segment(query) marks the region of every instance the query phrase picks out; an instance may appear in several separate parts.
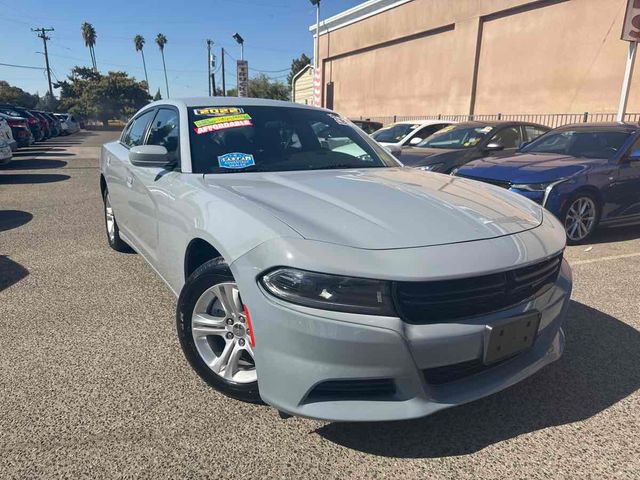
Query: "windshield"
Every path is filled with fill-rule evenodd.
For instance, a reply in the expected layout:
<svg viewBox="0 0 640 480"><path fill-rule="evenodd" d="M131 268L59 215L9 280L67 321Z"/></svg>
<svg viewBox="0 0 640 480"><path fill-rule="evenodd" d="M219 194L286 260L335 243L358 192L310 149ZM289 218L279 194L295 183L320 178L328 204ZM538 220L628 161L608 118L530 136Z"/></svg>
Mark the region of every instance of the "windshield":
<svg viewBox="0 0 640 480"><path fill-rule="evenodd" d="M525 147L520 151L528 153L547 153L567 155L575 157L600 158L607 159L613 157L626 141L631 134L630 132L610 130L596 130L577 129L573 130L552 131L540 137Z"/></svg>
<svg viewBox="0 0 640 480"><path fill-rule="evenodd" d="M417 146L424 147L448 149L461 149L474 147L492 131L494 127L488 125L472 126L449 126L442 129L429 137Z"/></svg>
<svg viewBox="0 0 640 480"><path fill-rule="evenodd" d="M399 142L407 135L421 125L415 124L400 123L386 128L381 129L375 132L371 135L376 141L380 142L391 143L395 143Z"/></svg>
<svg viewBox="0 0 640 480"><path fill-rule="evenodd" d="M285 171L344 168L375 168L400 166L396 160L381 147L351 126L350 122L337 114L316 110L299 108L255 106L239 107L189 107L189 119L193 173L231 173L243 171Z"/></svg>

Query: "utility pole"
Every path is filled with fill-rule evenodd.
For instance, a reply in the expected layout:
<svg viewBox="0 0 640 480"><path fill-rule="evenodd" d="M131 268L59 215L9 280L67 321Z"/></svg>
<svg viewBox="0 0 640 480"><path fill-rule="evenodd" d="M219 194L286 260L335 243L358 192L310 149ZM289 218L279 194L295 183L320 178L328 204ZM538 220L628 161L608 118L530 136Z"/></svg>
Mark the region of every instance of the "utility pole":
<svg viewBox="0 0 640 480"><path fill-rule="evenodd" d="M207 54L208 76L208 95L212 97L212 85L211 64L211 49L213 42L212 40L208 39L206 40L207 46Z"/></svg>
<svg viewBox="0 0 640 480"><path fill-rule="evenodd" d="M223 47L221 50L221 66L222 82L222 86L223 96L226 96L225 71L225 51Z"/></svg>
<svg viewBox="0 0 640 480"><path fill-rule="evenodd" d="M43 27L39 28L32 28L31 31L34 32L39 32L37 36L43 40L44 48L44 52L46 68L48 79L49 92L51 97L53 97L53 94L51 78L51 73L48 56L47 42L50 38L46 33L54 30L54 28L46 28Z"/></svg>

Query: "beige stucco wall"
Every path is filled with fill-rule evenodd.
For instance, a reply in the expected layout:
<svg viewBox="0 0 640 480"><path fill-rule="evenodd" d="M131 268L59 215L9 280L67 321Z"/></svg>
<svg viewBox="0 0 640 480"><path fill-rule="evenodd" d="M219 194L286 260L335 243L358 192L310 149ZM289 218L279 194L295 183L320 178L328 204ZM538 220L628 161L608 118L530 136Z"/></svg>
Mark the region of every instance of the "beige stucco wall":
<svg viewBox="0 0 640 480"><path fill-rule="evenodd" d="M500 0L414 0L408 3L322 35L319 40L324 83L334 82L334 109L348 116L368 116L489 113L611 112L616 111L628 44L619 39L626 0L566 0L562 1ZM640 111L640 87L633 80L628 111Z"/></svg>

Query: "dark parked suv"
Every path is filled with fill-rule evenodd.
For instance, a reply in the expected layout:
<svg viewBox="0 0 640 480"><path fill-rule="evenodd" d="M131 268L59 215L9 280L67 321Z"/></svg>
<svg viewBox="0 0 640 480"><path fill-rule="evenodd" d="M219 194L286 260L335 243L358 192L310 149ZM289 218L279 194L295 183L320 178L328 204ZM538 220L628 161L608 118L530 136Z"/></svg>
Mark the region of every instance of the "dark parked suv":
<svg viewBox="0 0 640 480"><path fill-rule="evenodd" d="M490 155L511 155L523 144L536 138L551 129L542 125L524 122L510 122L504 121L486 122L475 121L450 125L438 131L415 146L404 146L399 160L407 166L443 173L449 173L453 170L473 160Z"/></svg>
<svg viewBox="0 0 640 480"><path fill-rule="evenodd" d="M8 104L0 104L0 112L15 117L22 117L26 119L35 141L41 141L45 139L45 133L42 126L43 121L42 121L28 110L26 109Z"/></svg>

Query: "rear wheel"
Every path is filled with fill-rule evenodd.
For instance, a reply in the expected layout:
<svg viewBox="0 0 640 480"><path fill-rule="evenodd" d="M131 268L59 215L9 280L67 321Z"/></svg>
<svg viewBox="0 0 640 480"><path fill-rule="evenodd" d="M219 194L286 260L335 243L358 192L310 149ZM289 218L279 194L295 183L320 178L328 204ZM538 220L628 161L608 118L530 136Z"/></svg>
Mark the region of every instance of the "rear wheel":
<svg viewBox="0 0 640 480"><path fill-rule="evenodd" d="M256 403L261 401L258 389L257 375L249 323L237 283L224 259L220 257L207 262L193 272L187 280L178 300L177 313L177 332L184 354L196 373L211 386L225 395L243 401Z"/></svg>
<svg viewBox="0 0 640 480"><path fill-rule="evenodd" d="M599 222L600 216L600 207L596 198L592 195L588 193L579 193L568 202L564 212L563 221L564 226L567 237L567 243L572 244L579 244L588 240L594 233Z"/></svg>

